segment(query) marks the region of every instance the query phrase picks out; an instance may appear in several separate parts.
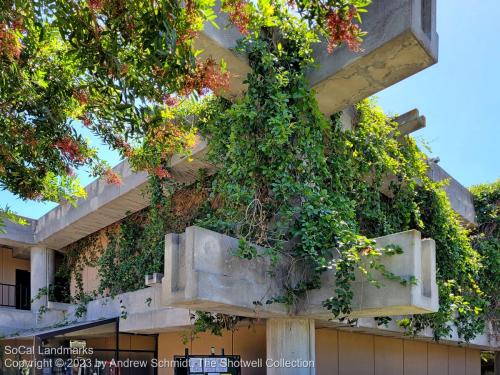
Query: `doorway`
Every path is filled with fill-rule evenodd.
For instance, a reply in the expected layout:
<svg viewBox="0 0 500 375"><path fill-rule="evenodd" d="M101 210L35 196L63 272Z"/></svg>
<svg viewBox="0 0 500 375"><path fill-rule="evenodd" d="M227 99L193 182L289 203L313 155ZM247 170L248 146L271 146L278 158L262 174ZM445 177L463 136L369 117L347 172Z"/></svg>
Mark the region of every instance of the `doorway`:
<svg viewBox="0 0 500 375"><path fill-rule="evenodd" d="M31 306L30 279L30 271L16 269L16 309L26 310L30 310Z"/></svg>

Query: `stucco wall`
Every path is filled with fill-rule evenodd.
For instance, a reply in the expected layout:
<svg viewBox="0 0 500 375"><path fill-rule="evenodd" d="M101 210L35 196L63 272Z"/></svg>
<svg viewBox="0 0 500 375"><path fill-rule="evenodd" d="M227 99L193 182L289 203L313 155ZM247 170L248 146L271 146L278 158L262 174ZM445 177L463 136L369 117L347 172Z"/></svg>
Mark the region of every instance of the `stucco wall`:
<svg viewBox="0 0 500 375"><path fill-rule="evenodd" d="M393 338L329 329L316 329L316 375L323 375L480 375L480 350L451 346L407 339ZM234 354L240 354L244 360L261 359L265 360L265 327L258 325L250 329L240 328L234 335ZM209 354L211 345L215 347L218 355L222 346L227 354L231 354L231 334L226 334L222 337L211 336L203 333L193 343L192 348L188 345L192 354ZM174 355L180 355L184 353L184 347L180 331L159 334L158 347L159 358L171 360ZM266 370L262 368L242 369L242 375L264 375ZM173 375L173 369L160 369L159 375Z"/></svg>
<svg viewBox="0 0 500 375"><path fill-rule="evenodd" d="M13 258L12 253L12 249L8 248L0 247L0 283L10 284L14 285L16 281L16 269L25 270L30 271L30 261L21 259Z"/></svg>

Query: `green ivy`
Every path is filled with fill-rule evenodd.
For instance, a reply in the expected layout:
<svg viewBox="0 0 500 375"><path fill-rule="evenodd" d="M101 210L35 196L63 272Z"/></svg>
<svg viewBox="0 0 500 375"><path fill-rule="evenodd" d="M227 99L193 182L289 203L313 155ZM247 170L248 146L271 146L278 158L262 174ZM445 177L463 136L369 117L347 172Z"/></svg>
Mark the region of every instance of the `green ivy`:
<svg viewBox="0 0 500 375"><path fill-rule="evenodd" d="M284 294L265 302L277 302L293 305L299 296L308 290L320 287L320 275L333 267L336 271L336 289L324 304L336 317L344 318L350 315L352 295L351 286L355 269L361 270L373 284L377 284L371 273L380 273L389 279L396 279L405 284L415 280L401 280L383 267L379 258L398 254L396 248L375 249L374 242L360 233L356 212L357 201L351 197L353 188L361 195L364 190L375 191L373 184L366 181L367 174L373 170L369 164L363 165L357 160L353 161L348 139L337 125L339 117L335 117L334 126L320 113L315 97L305 77L305 72L312 67L311 43L315 41L305 23L289 16L285 10L276 11L281 36L274 29L250 36L242 41L240 47L247 55L252 69L247 78L248 90L243 98L234 104L219 101L210 105L220 109L206 111L215 114L213 118L200 120L200 127L210 140L210 158L213 163L222 166L213 182L212 198L218 200L218 207L199 222L202 225L240 238L239 255L244 258L253 258L248 242L264 246L275 264L293 259L293 268L301 270L300 274L291 272L283 281ZM377 149L373 148L373 155L367 155L375 159ZM394 126L386 130L394 131Z"/></svg>
<svg viewBox="0 0 500 375"><path fill-rule="evenodd" d="M449 335L454 324L462 340L470 340L484 330L488 301L480 281L483 267L479 253L472 246L468 233L453 210L440 184L429 180L427 159L413 139L399 135L398 125L370 100L365 100L355 106L354 129L344 129L340 114L333 115L330 122L319 112L315 97L303 75L312 63L310 44L315 40L303 23L290 19L285 11L276 10L276 14L280 37L273 28L247 37L239 46L247 55L252 69L247 78L248 90L244 97L234 103L215 99L208 102L198 125L210 142L210 160L221 168L213 179L211 200L217 203L198 224L240 238L239 256L249 260L256 256L249 243L254 243L264 246L274 265L290 261L301 272L299 277L293 272L282 281L285 294L266 302L277 302L292 305L307 290L320 288L320 274L332 268L336 273L336 287L323 305L332 312L332 317L348 318L351 312L352 291L350 286L358 269L374 284L372 273L379 273L389 280L396 279L405 285L416 281L399 279L383 268L380 262L382 256L397 256L398 249L388 248L376 251L370 238L415 228L436 241L440 308L437 313L407 317L398 322L413 335L427 327L432 327L436 340Z"/></svg>
<svg viewBox="0 0 500 375"><path fill-rule="evenodd" d="M99 294L108 294L112 296L129 291L137 290L144 287L144 275L163 271L164 249L164 236L167 230L170 207L170 194L164 193L164 185L159 177L151 176L148 191L151 201L151 205L147 211L128 217L120 223L119 230L112 235L108 235L109 243L98 262L98 274L100 279Z"/></svg>
<svg viewBox="0 0 500 375"><path fill-rule="evenodd" d="M220 168L212 178L203 178L199 186L205 189L208 180L211 184L209 198L198 215L198 224L239 238L239 248L236 255L249 261L258 256L251 244L262 245L275 268L284 263L292 265L288 277L280 279L286 292L265 302L292 305L307 291L321 287L321 274L334 270L337 284L323 304L338 319L349 319L353 294L350 286L358 269L374 286L383 287L372 275L378 274L406 285L414 283L414 278L402 279L386 270L380 261L385 256L398 256L402 249L395 247L376 249L371 238L415 228L436 241L440 308L437 313L411 316L398 320L413 335L427 327L433 328L435 340L449 335L454 325L462 339L470 340L483 331L487 320L498 310L495 291L498 281L498 186L473 188L481 224L471 237L452 208L440 184L431 181L427 176L428 162L412 138L399 134L398 125L370 100L363 100L354 107L354 127L346 129L339 113L327 119L320 111L304 74L314 67L311 45L318 40L306 22L290 15L285 8L274 8L273 27L265 27L258 33L253 32L240 41L239 50L247 55L251 69L246 79L248 91L234 102L209 96L192 107L183 120L189 131L199 130L209 141L209 160ZM163 235L173 229L182 230L188 222L178 225L171 213L171 197L176 187L152 177L151 193L152 203L147 212L132 215L121 223L98 262L101 285L98 292L112 295L141 288L145 274L163 270ZM237 318L198 312L195 316L195 332L209 330L217 335ZM385 325L390 318L383 317L378 321Z"/></svg>
<svg viewBox="0 0 500 375"><path fill-rule="evenodd" d="M472 244L481 257L483 266L479 275L479 286L484 293L488 301L488 307L485 312L485 316L492 322L494 332L498 337L500 330L500 303L498 291L498 287L500 284L500 179L495 182L490 184L484 184L475 186L470 189L474 199L478 225L476 230L472 234Z"/></svg>

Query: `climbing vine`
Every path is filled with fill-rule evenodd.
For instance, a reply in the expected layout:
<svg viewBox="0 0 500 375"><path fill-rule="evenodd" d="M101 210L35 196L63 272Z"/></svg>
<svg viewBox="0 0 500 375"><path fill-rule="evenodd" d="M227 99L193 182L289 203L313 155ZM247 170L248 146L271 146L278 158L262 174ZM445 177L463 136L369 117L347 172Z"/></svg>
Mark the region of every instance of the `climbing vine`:
<svg viewBox="0 0 500 375"><path fill-rule="evenodd" d="M206 196L205 184L202 177L198 184L188 187L176 184L169 180L154 175L150 177L148 188L145 192L151 201L151 205L145 209L129 215L121 221L72 244L65 249L65 260L57 272L57 277L67 282L51 286L49 291L41 291L44 293L57 294L61 302L70 302L77 305L76 316L85 315L87 303L99 296L107 296L114 297L121 293L138 290L144 287L144 275L163 271L164 251L164 237L166 233L180 231L193 222ZM84 270L88 267L97 269L98 287L90 291L84 282ZM122 313L126 315L126 306L124 306ZM74 287L71 293L69 282ZM149 306L152 301L144 301Z"/></svg>
<svg viewBox="0 0 500 375"><path fill-rule="evenodd" d="M108 294L112 296L128 291L144 288L144 275L156 272L163 272L164 239L170 206L169 193L164 193L160 177L150 177L149 190L151 205L147 211L132 215L120 223L120 227L114 235L109 237L109 242L98 262L100 284L98 294Z"/></svg>
<svg viewBox="0 0 500 375"><path fill-rule="evenodd" d="M265 247L275 266L286 264L290 271L281 281L286 292L265 303L279 302L292 306L305 291L320 287L320 275L332 268L336 274L336 288L323 304L337 318L348 318L351 311L352 292L351 285L357 269L373 283L372 273L380 272L386 279L396 279L406 286L416 280L399 279L385 270L380 263L381 257L395 255L402 250L396 248L376 249L370 238L415 228L436 241L440 308L437 313L407 317L397 322L414 335L426 327L432 327L436 340L450 335L455 325L461 339L470 340L483 331L488 309L488 298L480 284L482 266L480 254L472 247L470 238L452 209L441 185L432 181L427 177L428 161L413 140L398 133L398 124L391 120L372 101L366 100L356 105L353 129L345 129L340 114L334 115L329 122L318 110L315 98L303 75L312 63L310 46L314 38L302 22L289 17L285 11L277 11L279 35L272 29L245 38L239 46L248 56L252 70L247 79L249 89L243 98L234 104L218 99L209 104L199 126L210 141L211 162L222 167L213 180L211 196L212 209L198 224L240 238L239 256L249 260L257 255L248 244L255 243Z"/></svg>
<svg viewBox="0 0 500 375"><path fill-rule="evenodd" d="M478 226L472 233L472 244L481 257L483 266L480 273L478 282L487 299L488 307L485 311L485 316L492 324L492 330L494 335L500 335L500 301L498 295L498 285L500 285L500 180L490 184L484 184L475 186L470 189L474 199L474 203L476 211Z"/></svg>
<svg viewBox="0 0 500 375"><path fill-rule="evenodd" d="M148 210L128 216L110 235L98 261L89 261L98 266L101 284L97 293L112 295L141 288L145 274L162 271L163 235L169 231L180 231L191 222L241 239L237 255L250 261L258 255L250 244L255 243L265 248L275 270L286 265L288 273L275 272L285 292L261 303L284 303L291 308L306 291L319 288L323 272L335 272L337 285L323 305L338 319L349 319L353 294L350 286L359 270L373 285L384 287L372 277L377 273L405 285L415 283L414 279L397 277L384 268L380 260L387 256L397 256L402 250L396 247L377 248L370 238L415 228L436 241L440 308L437 313L411 316L398 320L398 324L414 334L430 326L436 339L451 335L454 326L463 340L470 340L484 330L485 322L497 308L494 285L483 279L498 277L498 211L494 208L499 196L484 186L472 189L480 208L480 227L471 238L452 209L441 185L427 178L428 160L412 139L399 134L398 125L370 100L361 101L353 109L353 122L347 125L339 113L328 119L319 111L314 95L304 75L314 64L311 45L318 41L318 33L312 29L308 17L298 18L283 4L274 4L263 24L251 19L260 27L243 30L246 6L230 2L227 7L244 34L237 49L247 55L251 70L246 79L248 89L242 98L232 101L208 95L186 110L179 106L177 97L168 97L168 110L160 115L168 119L168 126L150 134L154 146L135 156L137 162L146 164L149 157L156 158L151 180L151 205ZM212 178L205 177L191 189L194 195L185 195L186 188L172 185L166 160L176 151L194 143L194 135L199 131L210 141L209 160L220 169ZM232 317L198 313L195 317L195 331L209 330L216 334L235 323ZM331 22L323 25L346 37L343 41L355 49L362 34L356 29L349 29L349 36L333 17ZM348 5L339 17L352 21L357 15ZM185 204L189 197L195 199L193 205ZM167 142L172 136L177 137L174 143ZM257 5L263 7L271 5L263 2ZM338 42L330 41L333 49Z"/></svg>
<svg viewBox="0 0 500 375"><path fill-rule="evenodd" d="M372 169L368 164L360 169L357 162L349 171L344 159L351 157L347 139L340 140L342 133L336 116L333 127L318 110L317 104L305 78L305 73L312 65L311 43L316 39L305 23L294 18L283 9L277 12L280 34L275 30L266 30L256 36L250 36L243 40L240 47L247 54L252 71L247 78L249 88L244 98L235 104L217 102L216 106L228 107L224 110L213 110L217 115L200 126L210 140L210 155L212 163L223 166L214 178L212 196L218 207L199 224L240 238L239 255L248 259L254 256L247 245L251 242L264 246L276 266L285 262L291 271L281 280L286 293L265 303L279 302L292 306L305 291L320 287L320 275L330 269L336 269L336 288L324 303L334 316L342 318L348 317L351 311L352 292L350 288L355 269L362 271L370 282L375 283L372 273L379 272L389 279L396 279L405 285L414 281L397 278L383 267L379 260L383 256L394 255L402 251L396 248L376 249L373 242L360 233L356 213L356 201L347 192L352 189L361 194L361 189L375 191L376 184L365 181ZM383 155L390 159L389 151ZM382 180L379 172L375 178Z"/></svg>

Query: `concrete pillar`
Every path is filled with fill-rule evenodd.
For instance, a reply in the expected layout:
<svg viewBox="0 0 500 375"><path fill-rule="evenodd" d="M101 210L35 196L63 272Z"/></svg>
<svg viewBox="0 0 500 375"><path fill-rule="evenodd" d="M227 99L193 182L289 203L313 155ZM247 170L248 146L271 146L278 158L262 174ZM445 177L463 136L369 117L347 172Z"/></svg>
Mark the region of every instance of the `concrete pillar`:
<svg viewBox="0 0 500 375"><path fill-rule="evenodd" d="M30 249L31 274L30 272L31 282L31 298L33 299L38 294L40 289L49 287L49 285L54 283L55 273L55 255L54 250L39 246L35 246ZM37 313L42 306L47 306L48 299L48 295L44 295L40 298L34 300L31 305L31 310L36 313Z"/></svg>
<svg viewBox="0 0 500 375"><path fill-rule="evenodd" d="M305 319L274 318L266 320L266 350L267 356L266 360L267 370L267 375L315 375L315 323L313 319Z"/></svg>

